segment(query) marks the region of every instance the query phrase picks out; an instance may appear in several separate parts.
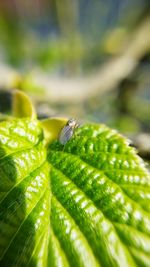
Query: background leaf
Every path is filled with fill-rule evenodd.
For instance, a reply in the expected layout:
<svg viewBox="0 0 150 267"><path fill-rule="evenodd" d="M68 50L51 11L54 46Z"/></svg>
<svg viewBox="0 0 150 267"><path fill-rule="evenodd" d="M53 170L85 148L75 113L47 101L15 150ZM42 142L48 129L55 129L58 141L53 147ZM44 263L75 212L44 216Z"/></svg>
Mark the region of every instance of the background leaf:
<svg viewBox="0 0 150 267"><path fill-rule="evenodd" d="M25 93L18 90L14 90L13 92L12 105L12 113L14 117L22 118L27 117L34 119L36 119L36 112L31 100L30 99Z"/></svg>
<svg viewBox="0 0 150 267"><path fill-rule="evenodd" d="M45 144L47 145L49 143L57 139L59 135L61 130L66 124L68 120L67 118L59 117L52 117L54 118L50 118L42 120L42 126L44 133Z"/></svg>

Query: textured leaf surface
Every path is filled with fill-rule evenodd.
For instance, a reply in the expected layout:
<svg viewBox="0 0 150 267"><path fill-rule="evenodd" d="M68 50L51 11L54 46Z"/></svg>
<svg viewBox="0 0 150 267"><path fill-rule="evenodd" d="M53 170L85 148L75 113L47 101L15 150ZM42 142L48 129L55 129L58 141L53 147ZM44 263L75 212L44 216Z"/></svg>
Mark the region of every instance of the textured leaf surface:
<svg viewBox="0 0 150 267"><path fill-rule="evenodd" d="M43 133L41 128L39 122L25 119L22 120L14 120L0 123L0 206L0 266L36 266L41 262L42 262L40 266L45 266L47 262L47 254L48 242L43 243L42 247L40 242L44 239L44 235L49 233L50 200L49 179L49 165L46 161L46 152L42 143L43 141Z"/></svg>
<svg viewBox="0 0 150 267"><path fill-rule="evenodd" d="M37 121L29 119L16 119L0 123L0 267L26 267L34 267L38 266L43 267L99 267L123 267L150 266L150 176L144 165L143 161L137 156L135 150L128 145L128 141L114 131L103 125L84 125L76 130L74 135L64 147L57 140L52 142L46 150L41 124Z"/></svg>
<svg viewBox="0 0 150 267"><path fill-rule="evenodd" d="M73 138L63 147L57 141L52 143L49 148L48 159L51 165L52 208L51 215L53 234L57 240L55 248L53 243L53 266L93 266L150 266L150 178L149 174L145 168L143 161L137 156L135 150L128 145L128 141L114 131L103 125L85 125L76 130ZM67 265L59 264L59 258L62 263L62 252L67 260Z"/></svg>

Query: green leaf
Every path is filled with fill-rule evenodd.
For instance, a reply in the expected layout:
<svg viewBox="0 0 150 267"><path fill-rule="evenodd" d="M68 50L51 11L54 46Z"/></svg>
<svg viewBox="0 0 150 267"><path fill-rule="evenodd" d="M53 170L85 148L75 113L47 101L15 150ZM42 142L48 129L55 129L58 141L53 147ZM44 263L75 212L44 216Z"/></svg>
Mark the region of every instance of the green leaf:
<svg viewBox="0 0 150 267"><path fill-rule="evenodd" d="M52 207L51 214L51 222L57 245L53 253L53 262L52 266L59 266L58 259L62 259L62 250L68 261L69 266L122 266L150 266L150 176L144 165L143 161L136 154L135 150L129 146L129 142L115 131L110 129L103 125L96 125L88 124L77 129L73 137L64 147L57 141L50 144L48 154L48 159L51 166Z"/></svg>
<svg viewBox="0 0 150 267"><path fill-rule="evenodd" d="M49 165L46 161L46 151L43 145L43 132L40 123L37 121L26 119L19 120L15 119L13 120L0 123L0 266L37 266L41 262L43 263L39 266L45 266L47 259L47 254L48 242L44 241L45 237L47 238L49 231L50 219L49 221L50 211L50 198L49 175Z"/></svg>
<svg viewBox="0 0 150 267"><path fill-rule="evenodd" d="M12 112L14 117L22 118L27 117L34 119L36 119L36 112L34 107L29 97L24 93L18 90L14 90L13 92L12 105Z"/></svg>
<svg viewBox="0 0 150 267"><path fill-rule="evenodd" d="M78 266L85 267L123 267L150 266L150 176L142 160L136 155L136 151L129 146L129 142L115 131L110 129L103 125L86 124L76 129L73 136L64 147L57 139L60 130L64 123L63 119L57 120L56 125L51 119L44 126L39 121L25 118L23 119L11 119L0 123L0 267L14 266L19 267L34 267L38 266L45 267L74 267ZM49 135L44 136L45 128ZM46 140L50 141L48 149Z"/></svg>
<svg viewBox="0 0 150 267"><path fill-rule="evenodd" d="M58 117L53 117L55 118L50 118L42 120L42 126L44 133L45 139L45 143L46 145L51 142L57 139L61 130L66 124L68 120L66 119L68 118Z"/></svg>

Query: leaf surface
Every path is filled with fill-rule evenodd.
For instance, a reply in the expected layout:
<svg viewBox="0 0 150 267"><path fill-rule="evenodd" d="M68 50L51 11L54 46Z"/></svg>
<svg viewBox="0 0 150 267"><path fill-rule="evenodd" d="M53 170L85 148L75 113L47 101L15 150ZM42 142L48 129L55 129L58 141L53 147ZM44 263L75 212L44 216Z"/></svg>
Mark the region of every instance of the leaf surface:
<svg viewBox="0 0 150 267"><path fill-rule="evenodd" d="M48 235L50 222L49 218L50 214L50 198L49 175L49 165L46 161L46 151L43 145L43 132L39 122L35 120L23 119L21 120L16 119L0 123L0 206L0 266L37 266L41 262L43 263L39 266L45 266L47 263L47 256L48 242L41 246L41 241L44 237L45 234ZM44 246L44 253L41 261L42 246Z"/></svg>
<svg viewBox="0 0 150 267"><path fill-rule="evenodd" d="M129 142L115 131L110 129L103 125L96 125L88 124L77 129L73 137L64 147L57 141L53 142L49 147L48 159L51 165L52 208L51 215L51 219L54 233L69 262L70 266L109 266L150 266L149 256L150 258L150 216L149 212L150 206L150 177L142 160L137 155L135 150L129 146ZM84 249L88 253L86 258L83 259ZM78 228L78 234L74 234L74 227ZM91 249L93 254L93 262L88 259L92 259L91 254ZM71 247L78 242L77 246Z"/></svg>
<svg viewBox="0 0 150 267"><path fill-rule="evenodd" d="M108 128L104 125L86 124L76 129L72 138L63 146L56 140L52 141L47 148L41 123L36 120L24 118L4 121L0 123L0 266L33 267L39 266L56 267L74 267L78 266L85 267L122 267L150 266L150 176L142 160L137 155L135 150L129 146L129 142L115 131Z"/></svg>

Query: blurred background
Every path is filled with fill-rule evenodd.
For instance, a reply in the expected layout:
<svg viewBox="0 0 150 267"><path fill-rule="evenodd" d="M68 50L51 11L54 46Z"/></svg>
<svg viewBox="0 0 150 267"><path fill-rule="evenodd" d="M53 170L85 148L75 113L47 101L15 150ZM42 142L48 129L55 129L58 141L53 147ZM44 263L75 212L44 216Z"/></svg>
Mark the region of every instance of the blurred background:
<svg viewBox="0 0 150 267"><path fill-rule="evenodd" d="M61 115L66 115L80 120L104 123L111 127L115 128L130 138L138 149L140 155L148 161L150 160L150 0L144 0L66 0L0 0L0 112L10 113L10 96L8 91L17 88L26 92L30 95L36 106L39 118Z"/></svg>

